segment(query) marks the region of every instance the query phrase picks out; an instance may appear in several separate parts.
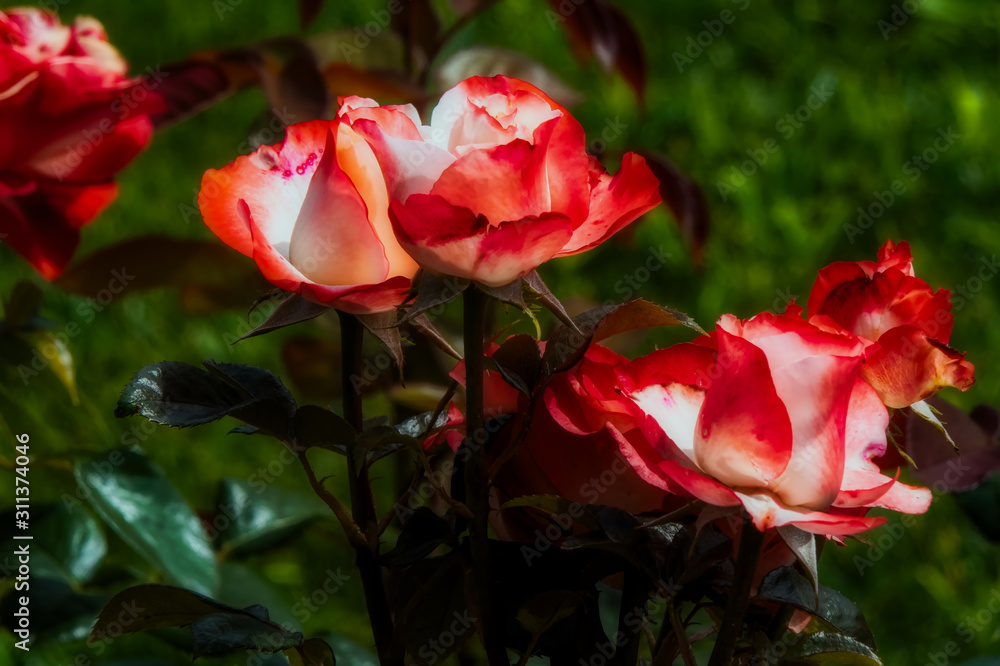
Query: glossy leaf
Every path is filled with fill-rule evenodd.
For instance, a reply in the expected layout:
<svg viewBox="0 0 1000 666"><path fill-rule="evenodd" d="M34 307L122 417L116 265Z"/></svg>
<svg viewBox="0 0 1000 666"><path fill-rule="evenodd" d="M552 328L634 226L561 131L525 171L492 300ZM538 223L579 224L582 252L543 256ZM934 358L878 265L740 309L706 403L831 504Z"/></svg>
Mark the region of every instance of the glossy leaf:
<svg viewBox="0 0 1000 666"><path fill-rule="evenodd" d="M874 650L862 643L842 634L820 632L806 635L789 648L781 664L835 664L847 666L882 666L882 662L878 657Z"/></svg>
<svg viewBox="0 0 1000 666"><path fill-rule="evenodd" d="M136 449L118 449L99 459L81 462L75 469L76 480L88 491L90 503L105 522L127 543L168 578L179 585L208 594L213 593L218 585L218 575L214 554L199 520L181 495L164 475L162 470Z"/></svg>
<svg viewBox="0 0 1000 666"><path fill-rule="evenodd" d="M757 601L767 601L787 604L813 615L845 635L874 650L874 638L862 613L854 603L837 591L821 586L819 590L819 603L816 605L816 597L811 582L791 567L781 567L769 573L761 582L757 596Z"/></svg>
<svg viewBox="0 0 1000 666"><path fill-rule="evenodd" d="M357 439L358 434L352 426L343 418L327 409L313 405L304 405L297 410L294 421L294 434L297 444L302 447L320 447L342 454L346 454L347 446Z"/></svg>
<svg viewBox="0 0 1000 666"><path fill-rule="evenodd" d="M261 606L251 606L241 610L224 604L186 589L160 585L139 585L120 592L112 598L101 612L91 634L90 641L101 640L113 630L123 634L161 628L190 626L194 657L228 654L235 651L254 650L269 652L279 652L303 643L302 633L287 631L270 620L266 609ZM126 624L119 619L123 609L132 615L132 621Z"/></svg>
<svg viewBox="0 0 1000 666"><path fill-rule="evenodd" d="M199 425L232 416L273 434L280 435L288 431L295 409L294 400L279 379L268 371L252 366L205 361L205 370L180 362L160 362L145 367L136 374L123 391L115 411L116 417L121 418L138 414L156 423L181 428Z"/></svg>
<svg viewBox="0 0 1000 666"><path fill-rule="evenodd" d="M245 553L260 549L285 539L313 518L327 515L329 509L313 495L299 493L269 484L265 485L259 479L255 481L227 478L221 482L216 505L219 509L211 524L218 530L215 542L217 548Z"/></svg>
<svg viewBox="0 0 1000 666"><path fill-rule="evenodd" d="M290 666L336 666L337 661L332 648L324 641L318 638L311 638L299 646L285 653L289 660Z"/></svg>
<svg viewBox="0 0 1000 666"><path fill-rule="evenodd" d="M48 553L66 573L70 579L78 584L87 582L92 578L107 553L107 541L97 521L83 507L62 503L54 503L40 506L32 514L34 519L31 526L34 542Z"/></svg>

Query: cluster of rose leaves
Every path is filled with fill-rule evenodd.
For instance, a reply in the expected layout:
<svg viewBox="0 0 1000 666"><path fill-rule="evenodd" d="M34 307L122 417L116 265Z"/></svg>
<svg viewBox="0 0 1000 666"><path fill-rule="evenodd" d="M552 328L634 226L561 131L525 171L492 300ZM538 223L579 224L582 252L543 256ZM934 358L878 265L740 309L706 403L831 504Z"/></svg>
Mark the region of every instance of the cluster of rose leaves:
<svg viewBox="0 0 1000 666"><path fill-rule="evenodd" d="M880 468L892 410L908 408L931 415L923 401L945 386L966 390L973 383L973 366L947 344L952 330L949 295L915 277L909 246L886 241L875 262L837 263L820 270L805 309L793 304L782 314L764 313L745 321L725 314L709 335L630 360L594 343L572 367L552 376L536 391L526 391L503 372L489 369L483 378L487 413L514 416L503 431L517 449L494 479L497 502L528 495L555 495L577 503L613 506L635 514L666 514L700 500L706 521L745 509L759 531L788 526L836 539L870 529L886 519L866 515L872 506L919 514L931 503L929 490L906 485ZM499 76L468 79L443 94L425 126L414 106L382 106L370 99L342 97L334 120L317 120L289 126L282 144L262 148L206 175L198 202L204 221L223 242L255 261L262 275L276 287L354 316L405 310L418 273L461 279L487 291L517 285L550 259L593 249L660 203L659 183L642 157L628 152L613 177L587 152L584 130L567 110L529 83ZM80 229L116 196L112 177L148 142L158 97L125 107L111 103L139 87L95 20L79 19L69 27L43 11L17 10L0 14L2 77L0 81L0 225L8 243L47 277L58 275L73 253ZM447 425L425 443L429 448L446 441L456 451L465 438L463 413L451 405ZM498 510L491 518L497 534L514 541L530 529ZM81 127L99 128L103 135L83 152L66 149ZM613 468L620 478L597 493L588 481ZM543 354L546 342L533 340L530 354ZM464 384L464 362L451 375Z"/></svg>

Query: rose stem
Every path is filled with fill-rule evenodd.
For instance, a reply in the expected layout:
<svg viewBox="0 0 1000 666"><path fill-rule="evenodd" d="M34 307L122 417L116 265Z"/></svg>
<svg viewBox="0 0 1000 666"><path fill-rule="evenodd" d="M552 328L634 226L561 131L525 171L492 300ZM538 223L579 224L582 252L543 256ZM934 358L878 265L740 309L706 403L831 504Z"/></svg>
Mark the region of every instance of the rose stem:
<svg viewBox="0 0 1000 666"><path fill-rule="evenodd" d="M741 541L731 591L715 645L708 666L730 666L736 643L743 625L743 619L747 609L753 578L764 541L764 533L757 530L749 520L745 518L741 531Z"/></svg>
<svg viewBox="0 0 1000 666"><path fill-rule="evenodd" d="M469 536L476 601L480 618L479 627L490 666L506 666L510 664L500 633L493 601L493 584L489 558L488 524L489 502L488 471L485 448L483 379L484 369L484 325L488 296L474 285L466 289L463 296L464 343L466 370L467 421L465 447L467 451L464 471L466 496L465 500L474 516L469 522Z"/></svg>
<svg viewBox="0 0 1000 666"><path fill-rule="evenodd" d="M364 533L368 543L367 548L356 547L357 563L360 573L373 634L382 666L390 666L387 655L393 637L393 623L384 586L381 567L377 560L379 541L377 516L366 464L359 470L356 463L353 443L348 443L347 462L352 513L354 520ZM353 378L360 376L362 372L364 328L358 319L352 315L338 311L341 331L342 365L342 397L343 417L359 434L363 428L363 413L361 392L355 386Z"/></svg>
<svg viewBox="0 0 1000 666"><path fill-rule="evenodd" d="M635 567L630 565L624 572L623 592L619 611L618 632L617 636L619 643L616 647L615 656L615 666L635 666L638 659L642 633L642 623L649 595L650 583L648 577L641 571ZM638 624L634 621L637 616L639 620Z"/></svg>

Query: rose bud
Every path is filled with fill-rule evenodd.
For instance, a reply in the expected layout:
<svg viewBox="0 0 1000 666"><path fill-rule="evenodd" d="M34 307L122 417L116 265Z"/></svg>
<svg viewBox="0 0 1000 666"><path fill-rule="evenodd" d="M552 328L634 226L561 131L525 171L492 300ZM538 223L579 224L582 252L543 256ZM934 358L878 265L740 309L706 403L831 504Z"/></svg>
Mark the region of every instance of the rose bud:
<svg viewBox="0 0 1000 666"><path fill-rule="evenodd" d="M950 291L943 289L934 292L926 282L915 277L909 245L905 242L895 245L889 239L878 252L878 262L837 262L821 270L811 292L808 303L808 316L826 316L866 342L865 362L861 372L889 408L904 408L929 397L947 385L966 391L974 382L974 366L965 359L965 355L947 346L952 330Z"/></svg>

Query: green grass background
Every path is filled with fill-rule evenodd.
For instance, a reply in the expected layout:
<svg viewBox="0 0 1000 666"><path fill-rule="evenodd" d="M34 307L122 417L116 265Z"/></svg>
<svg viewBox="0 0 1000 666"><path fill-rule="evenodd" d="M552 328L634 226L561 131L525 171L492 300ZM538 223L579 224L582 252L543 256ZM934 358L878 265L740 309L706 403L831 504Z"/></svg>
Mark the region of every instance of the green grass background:
<svg viewBox="0 0 1000 666"><path fill-rule="evenodd" d="M918 274L936 287L964 286L1000 247L1000 151L1000 4L970 0L926 0L897 29L882 35L895 5L883 1L831 3L816 0L676 2L618 1L637 27L649 60L649 90L642 109L624 81L574 59L565 33L551 24L542 0L503 0L458 35L450 49L485 43L521 51L540 61L585 96L575 112L593 138L611 121L625 126L609 148L660 150L703 186L713 222L701 269L696 266L669 216L661 209L647 216L630 239L542 267L542 274L556 293L598 301L622 296L615 286L644 263L651 247L664 248L672 259L634 294L687 311L706 327L727 311L745 317L783 305L791 294L804 302L817 269L834 260L871 259L885 238L911 241ZM0 453L10 456L13 432L30 431L36 457L35 498L56 500L74 481L60 461L118 446L137 420L117 421L112 414L120 389L140 366L159 360L197 362L206 358L260 365L281 374L280 341L295 334L330 334L315 326L252 339L231 347L223 337L241 326L242 312L193 317L178 310L176 294L166 291L121 297L85 325L77 310L82 300L46 287L43 313L58 322L78 321L83 331L71 341L82 402L72 407L60 385L44 377L4 385ZM917 518L862 576L854 559L867 551L860 543L826 549L821 580L857 601L866 613L887 664L921 664L955 640L962 650L956 661L1000 653L996 613L967 643L958 624L984 610L1000 582L1000 550L980 536L950 498L940 496L928 514ZM230 162L265 103L261 93L245 92L155 137L152 146L120 175L121 196L85 233L79 256L124 238L154 232L209 239L197 215L186 222L179 207L192 204L203 170ZM77 13L97 16L136 72L210 48L239 45L299 30L294 4L253 0L129 2L118 0L68 0L60 9L65 21ZM277 445L259 438L225 437L229 422L181 431L157 428L141 444L196 507L211 507L217 481L224 476L245 478L274 458ZM998 280L992 280L956 311L952 346L969 352L980 380L968 393L945 396L967 408L983 401L1000 406L995 350L1000 346ZM322 559L350 569L352 560L331 526L323 524L288 546L248 561L290 604L314 587ZM364 643L369 641L357 585L351 585L307 623L307 632L335 629ZM384 2L328 3L310 33L365 23ZM850 239L844 228L898 178L907 188L869 230ZM737 18L680 72L674 56L728 8ZM717 186L772 137L779 148L725 201ZM939 130L950 128L960 136L915 182L903 168L911 157L932 147ZM790 137L776 124L805 103L816 84L834 92ZM1 248L0 294L22 279L39 280L8 248ZM70 663L80 644L32 652L31 664ZM112 540L112 560L141 572L144 566L123 544ZM279 486L302 488L301 474L295 469L277 479ZM643 340L640 351L671 338L658 332Z"/></svg>

